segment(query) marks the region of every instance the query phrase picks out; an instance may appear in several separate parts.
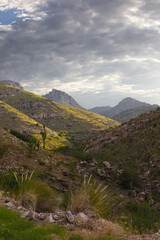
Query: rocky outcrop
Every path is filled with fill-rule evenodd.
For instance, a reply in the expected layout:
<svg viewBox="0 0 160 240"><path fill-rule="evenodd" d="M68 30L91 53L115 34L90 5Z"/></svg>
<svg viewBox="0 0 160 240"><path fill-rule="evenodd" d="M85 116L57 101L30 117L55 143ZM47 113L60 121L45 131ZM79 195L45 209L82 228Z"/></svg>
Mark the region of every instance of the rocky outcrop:
<svg viewBox="0 0 160 240"><path fill-rule="evenodd" d="M124 232L122 228L117 224L111 222L101 218L96 214L91 213L87 214L86 214L82 212L77 213L69 211L65 211L58 209L57 209L52 213L45 213L41 212L41 213L36 212L31 209L24 208L24 207L20 205L13 199L7 198L9 197L4 197L0 196L0 206L4 206L14 211L19 212L20 212L22 218L29 220L41 225L44 224L58 225L62 225L66 227L70 231L79 231L84 232L86 236L91 234L93 237L93 234L97 237L99 233L101 237L103 233L106 237L106 234L111 235L116 237L116 239L135 240L159 240L160 238L160 230L157 232L153 234L147 235L148 234L142 235L125 235L124 237Z"/></svg>
<svg viewBox="0 0 160 240"><path fill-rule="evenodd" d="M4 81L0 81L0 84L9 85L20 89L24 89L23 88L20 84L20 83L15 81L9 80L2 80Z"/></svg>
<svg viewBox="0 0 160 240"><path fill-rule="evenodd" d="M69 106L79 108L83 108L72 98L74 97L72 97L66 93L55 89L51 89L53 90L48 93L49 94L43 95L43 97L53 100L58 103Z"/></svg>

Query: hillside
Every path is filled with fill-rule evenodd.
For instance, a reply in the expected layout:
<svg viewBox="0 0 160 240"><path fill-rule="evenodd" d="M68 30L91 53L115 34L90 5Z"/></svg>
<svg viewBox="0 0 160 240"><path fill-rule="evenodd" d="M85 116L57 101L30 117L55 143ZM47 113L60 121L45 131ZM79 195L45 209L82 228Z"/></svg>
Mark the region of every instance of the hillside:
<svg viewBox="0 0 160 240"><path fill-rule="evenodd" d="M16 87L20 89L24 89L23 88L20 84L20 83L15 81L9 80L2 80L1 82L0 80L0 84L9 85L13 87Z"/></svg>
<svg viewBox="0 0 160 240"><path fill-rule="evenodd" d="M49 185L61 191L66 191L70 186L74 189L78 182L78 176L73 169L73 165L75 164L75 159L72 157L63 156L63 155L55 151L48 151L49 149L48 147L45 152L41 147L39 150L35 149L30 154L27 144L25 142L11 134L10 132L0 127L0 136L1 134L0 143L0 173L6 173L10 171L10 170L18 172L22 172L33 171L38 174L40 178L45 180ZM54 139L52 139L52 148L54 145Z"/></svg>
<svg viewBox="0 0 160 240"><path fill-rule="evenodd" d="M160 197L160 184L159 186L160 178L160 140L159 136L160 128L160 109L151 112L143 114L136 118L131 120L119 127L109 133L104 133L95 141L90 144L85 148L85 152L89 153L92 155L97 156L98 161L100 161L100 166L99 174L103 174L107 178L108 173L110 179L115 182L122 187L133 191L134 197L138 199L143 201L145 199L151 202L152 199L152 204L160 209L160 205L159 201ZM107 174L104 169L105 165L102 163L106 161L110 163L109 164L112 168ZM143 195L138 193L143 192Z"/></svg>
<svg viewBox="0 0 160 240"><path fill-rule="evenodd" d="M52 101L12 86L4 85L0 87L0 98L4 100L0 102L0 183L0 196L2 189L8 196L0 198L0 205L9 207L15 205L15 210L24 214L24 218L29 219L41 225L48 223L52 226L62 225L67 228L67 240L86 240L122 239L129 240L142 238L126 236L133 231L141 233L147 231L156 232L158 228L160 207L159 202L159 168L160 152L159 148L160 142L158 133L160 124L160 109L149 114L145 114L118 127L118 123L112 120L84 110L61 105ZM28 143L13 134L9 129L13 129L25 135L31 134L37 138L41 137L42 123L49 125L56 129L66 130L77 139L81 131L83 139L79 143L84 143L84 136L91 137L95 131L100 134L98 140L94 141L86 147L85 152L81 152L81 145L73 145L66 141L63 131L58 132L47 128L46 150L36 147L30 151ZM29 177L33 171L34 176L30 183ZM0 230L8 227L0 225ZM7 236L4 240L12 239ZM14 177L17 173L18 180ZM16 232L12 231L12 236ZM52 236L56 239L57 235ZM137 222L134 222L136 216Z"/></svg>
<svg viewBox="0 0 160 240"><path fill-rule="evenodd" d="M91 130L94 131L98 131L105 128L109 128L113 126L118 126L118 122L91 112L81 109L65 106L57 103L51 100L41 97L29 92L25 91L21 89L5 85L0 85L0 99L15 108L27 115L38 122L44 124L48 127L56 131L59 131L63 130L68 131L69 135L75 135L76 133L77 138L81 135L88 136Z"/></svg>
<svg viewBox="0 0 160 240"><path fill-rule="evenodd" d="M69 106L77 108L83 108L72 98L74 97L72 97L66 93L62 91L54 89L51 89L53 90L48 93L42 96L48 99L50 99L54 101L63 105Z"/></svg>
<svg viewBox="0 0 160 240"><path fill-rule="evenodd" d="M104 114L109 110L112 108L109 106L102 106L100 107L95 107L91 109L88 109L89 111L99 114L103 116L106 116Z"/></svg>
<svg viewBox="0 0 160 240"><path fill-rule="evenodd" d="M157 105L151 105L147 103L138 101L138 100L128 97L121 101L115 106L108 109L108 105L107 107L100 107L91 109L89 110L100 114L104 116L109 117L120 122L125 122L141 114L147 112L151 112L149 111L154 110L159 106Z"/></svg>
<svg viewBox="0 0 160 240"><path fill-rule="evenodd" d="M7 104L2 101L0 101L0 127L3 128L16 131L25 135L31 135L35 137L40 141L40 145L42 145L42 137L40 133L41 133L42 129L42 125L21 112ZM61 147L65 145L68 145L68 141L63 136L59 136L58 133L48 128L46 128L47 134L46 143L46 147L50 149Z"/></svg>

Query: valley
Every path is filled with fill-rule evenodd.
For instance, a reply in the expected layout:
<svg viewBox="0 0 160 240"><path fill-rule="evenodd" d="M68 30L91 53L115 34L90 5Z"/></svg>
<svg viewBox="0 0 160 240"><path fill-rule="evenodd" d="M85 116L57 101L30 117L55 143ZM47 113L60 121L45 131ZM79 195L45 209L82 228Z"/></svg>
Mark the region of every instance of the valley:
<svg viewBox="0 0 160 240"><path fill-rule="evenodd" d="M160 109L156 107L152 112L146 112L122 124L115 120L77 107L66 106L24 90L21 86L6 82L0 84L0 194L0 238L7 240L31 239L40 240L117 240L160 239L160 140L159 136L160 128ZM17 229L13 223L14 218L17 222ZM22 224L20 216L26 219ZM6 221L8 214L11 224ZM20 236L16 235L19 226ZM114 111L117 115L122 113ZM35 233L37 224L39 228ZM20 212L16 216L14 212Z"/></svg>

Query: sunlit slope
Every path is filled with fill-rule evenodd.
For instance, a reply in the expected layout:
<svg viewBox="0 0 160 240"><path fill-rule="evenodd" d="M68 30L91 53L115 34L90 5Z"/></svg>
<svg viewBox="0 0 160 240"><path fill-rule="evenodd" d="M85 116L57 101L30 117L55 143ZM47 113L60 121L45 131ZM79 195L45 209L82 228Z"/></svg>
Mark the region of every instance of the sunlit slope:
<svg viewBox="0 0 160 240"><path fill-rule="evenodd" d="M34 136L38 139L41 140L42 138L40 133L42 130L42 124L39 123L33 119L22 113L18 110L9 105L2 101L0 101L0 127L2 127L9 130L15 130L24 134L29 134ZM59 147L67 143L66 139L62 136L58 136L58 133L48 128L46 128L47 133L46 146L51 149L55 147ZM40 141L41 145L42 144L41 142L43 141Z"/></svg>
<svg viewBox="0 0 160 240"><path fill-rule="evenodd" d="M117 126L118 122L110 119L88 111L76 108L65 106L57 103L51 100L47 99L26 91L13 87L6 85L0 85L0 99L9 104L15 108L26 114L30 117L41 123L45 123L49 128L56 130L66 130L70 132L76 132L81 131L79 132L94 130L99 130L104 128L108 128L112 126Z"/></svg>

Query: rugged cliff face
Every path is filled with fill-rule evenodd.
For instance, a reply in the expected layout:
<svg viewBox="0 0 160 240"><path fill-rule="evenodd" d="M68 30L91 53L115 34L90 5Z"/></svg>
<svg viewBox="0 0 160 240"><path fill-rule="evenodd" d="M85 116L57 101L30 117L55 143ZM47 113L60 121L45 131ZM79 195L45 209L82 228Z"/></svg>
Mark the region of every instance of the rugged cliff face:
<svg viewBox="0 0 160 240"><path fill-rule="evenodd" d="M54 89L51 90L53 91L51 91L47 94L43 96L43 97L53 100L58 103L69 106L78 108L82 108L71 96L64 92Z"/></svg>

